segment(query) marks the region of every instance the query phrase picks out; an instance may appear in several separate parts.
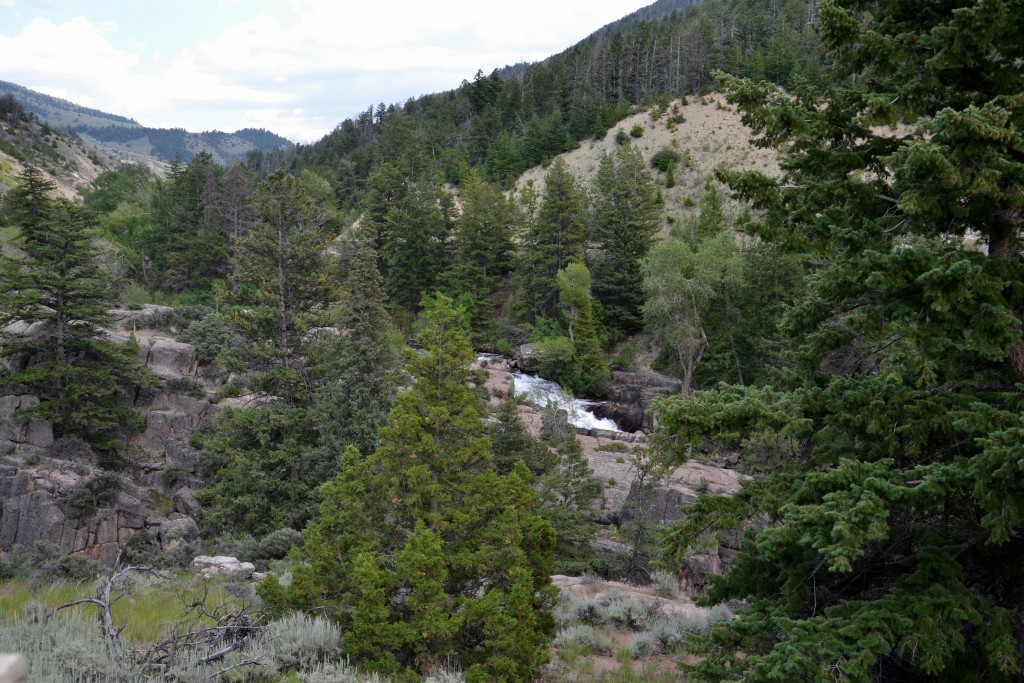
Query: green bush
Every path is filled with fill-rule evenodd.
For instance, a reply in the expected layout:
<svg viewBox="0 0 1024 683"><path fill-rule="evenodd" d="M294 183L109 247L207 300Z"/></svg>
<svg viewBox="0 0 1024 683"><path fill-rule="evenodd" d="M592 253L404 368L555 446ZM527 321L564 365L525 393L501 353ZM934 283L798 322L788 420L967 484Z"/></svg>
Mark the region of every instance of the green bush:
<svg viewBox="0 0 1024 683"><path fill-rule="evenodd" d="M627 134L623 130L619 129L616 133L615 137L615 141L617 145L625 145L629 143L629 138Z"/></svg>
<svg viewBox="0 0 1024 683"><path fill-rule="evenodd" d="M231 323L223 316L214 313L193 321L178 335L178 341L195 345L198 361L203 364L210 364L216 361L224 365L231 365L231 362L244 347L244 342L242 337Z"/></svg>
<svg viewBox="0 0 1024 683"><path fill-rule="evenodd" d="M644 130L643 126L636 124L631 128L630 132L630 136L634 138L639 138L643 136Z"/></svg>
<svg viewBox="0 0 1024 683"><path fill-rule="evenodd" d="M668 147L664 147L654 154L651 159L651 166L661 172L667 172L678 163L681 157L678 152Z"/></svg>

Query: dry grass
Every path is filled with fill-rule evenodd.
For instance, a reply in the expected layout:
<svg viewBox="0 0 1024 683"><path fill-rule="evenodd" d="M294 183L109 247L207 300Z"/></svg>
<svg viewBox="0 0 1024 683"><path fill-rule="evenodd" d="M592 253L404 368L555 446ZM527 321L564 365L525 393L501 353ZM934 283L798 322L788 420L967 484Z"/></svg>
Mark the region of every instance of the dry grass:
<svg viewBox="0 0 1024 683"><path fill-rule="evenodd" d="M602 140L585 140L579 148L561 155L575 176L588 187L596 175L602 154L615 151L615 134L620 130L628 132L637 124L644 128L643 137L629 139L647 162L660 150L667 147L675 150L690 163L680 162L675 169L676 186L672 188L661 187L668 215L679 221L697 212L706 182L716 168L735 170L756 170L772 175L780 173L775 150L754 147L750 144L751 130L741 123L739 115L719 93L701 98L694 96L673 103L666 114L655 120L650 110L627 117L605 135ZM547 169L539 166L526 171L517 182L517 188L532 180L540 191ZM719 187L728 214L739 212L739 205L728 197L727 189ZM673 106L677 106L685 121L672 124ZM665 174L658 173L658 181L664 185Z"/></svg>

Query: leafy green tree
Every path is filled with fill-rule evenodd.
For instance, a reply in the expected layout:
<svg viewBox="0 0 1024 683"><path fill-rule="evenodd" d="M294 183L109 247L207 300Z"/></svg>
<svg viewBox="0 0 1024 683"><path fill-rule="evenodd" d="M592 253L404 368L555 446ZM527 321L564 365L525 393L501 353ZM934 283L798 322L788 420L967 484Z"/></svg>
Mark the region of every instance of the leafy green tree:
<svg viewBox="0 0 1024 683"><path fill-rule="evenodd" d="M1021 246L1024 126L1021 3L957 1L928 4L891 0L873 3L834 0L822 4L820 32L838 65L834 88L783 93L767 85L726 79L729 92L763 142L788 149L783 178L731 173L730 184L765 213L754 229L767 240L808 252L820 266L807 280L807 291L786 317L793 368L779 388L723 388L663 404L659 416L667 437L698 454L712 444L768 443L783 456L777 473L748 484L732 499L707 497L670 533L666 559L674 562L705 533L718 534L753 517L767 524L747 535L728 575L713 584L709 599L743 598L752 608L715 629L692 676L698 680L789 680L1022 681L1024 661L1024 481L1021 408L1024 257ZM879 127L903 119L903 129Z"/></svg>
<svg viewBox="0 0 1024 683"><path fill-rule="evenodd" d="M602 247L593 264L594 280L593 284L594 296L603 306L606 326L622 335L635 334L642 329L643 322L641 310L644 300L642 263L662 222L660 195L639 151L631 145L617 146L614 155L603 154L594 187L594 235Z"/></svg>
<svg viewBox="0 0 1024 683"><path fill-rule="evenodd" d="M743 272L741 259L733 235L723 232L692 247L684 242L672 240L654 246L647 259L644 286L647 296L643 311L647 328L675 358L682 378L684 394L690 393L697 368L709 343L707 324L709 314L715 305L726 305L730 295L741 285Z"/></svg>
<svg viewBox="0 0 1024 683"><path fill-rule="evenodd" d="M91 242L92 217L82 206L50 196L56 187L34 167L27 167L19 184L5 198L8 218L19 231L17 256L3 256L0 283L0 354L14 371L0 378L0 384L39 396L40 402L24 413L53 422L57 436L80 436L109 453L114 449L113 434L117 429L135 427L136 417L127 393L134 386L153 386L154 380L138 361L138 347L133 343L119 345L109 340L107 329L112 326L106 280Z"/></svg>
<svg viewBox="0 0 1024 683"><path fill-rule="evenodd" d="M309 564L298 566L287 598L292 604L325 605L341 621L352 655L368 666L383 671L428 671L446 658L457 657L469 681L527 681L536 676L547 659L547 644L555 629L549 611L555 592L549 583L554 533L535 513L537 502L528 471L521 465L503 477L494 471L482 420L483 405L466 383L473 354L452 301L441 295L430 311L419 339L424 353L409 355L408 369L415 382L396 399L376 452L364 458L351 446L342 457L337 478L324 486L320 519L304 531Z"/></svg>
<svg viewBox="0 0 1024 683"><path fill-rule="evenodd" d="M610 376L610 371L604 359L594 325L590 273L582 263L572 263L556 273L562 309L568 325L568 338L560 334L541 338L537 343L541 374L557 381L572 391L584 394L593 394Z"/></svg>
<svg viewBox="0 0 1024 683"><path fill-rule="evenodd" d="M488 433L492 447L492 460L495 468L501 475L512 471L517 462L521 461L535 474L547 473L556 462L556 455L551 449L531 436L518 413L518 403L513 396L508 396L494 416L494 421L488 425Z"/></svg>
<svg viewBox="0 0 1024 683"><path fill-rule="evenodd" d="M575 178L563 160L559 158L553 162L545 178L545 187L537 218L527 223L527 231L524 237L524 249L520 277L521 287L520 306L529 319L535 320L541 317L553 317L559 311L558 271L573 262L583 262L587 233L584 211L584 198Z"/></svg>

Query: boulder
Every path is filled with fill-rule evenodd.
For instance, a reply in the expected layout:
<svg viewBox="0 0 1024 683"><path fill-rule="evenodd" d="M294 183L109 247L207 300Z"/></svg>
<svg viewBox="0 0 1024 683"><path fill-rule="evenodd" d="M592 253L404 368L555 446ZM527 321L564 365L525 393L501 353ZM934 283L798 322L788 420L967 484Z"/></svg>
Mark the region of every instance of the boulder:
<svg viewBox="0 0 1024 683"><path fill-rule="evenodd" d="M200 504L195 498L191 489L187 487L183 487L174 493L173 500L176 511L193 518L198 517L201 508Z"/></svg>
<svg viewBox="0 0 1024 683"><path fill-rule="evenodd" d="M249 580L255 571L255 567L252 563L239 561L236 557L226 556L196 556L192 562L193 569L205 578L220 577L237 580Z"/></svg>
<svg viewBox="0 0 1024 683"><path fill-rule="evenodd" d="M161 327L166 326L170 321L175 310L171 307L152 304L145 304L138 308L116 308L109 311L112 319L123 327L143 329Z"/></svg>
<svg viewBox="0 0 1024 683"><path fill-rule="evenodd" d="M183 516L177 519L170 519L164 522L159 526L158 535L163 550L170 550L183 543L191 543L200 539L200 531L198 526L192 518Z"/></svg>
<svg viewBox="0 0 1024 683"><path fill-rule="evenodd" d="M635 372L613 371L612 380L605 388L605 393L608 403L597 411L599 416L614 419L619 426L626 431L635 431L639 429L651 430L654 426L654 417L647 412L655 399L682 392L682 381L649 369Z"/></svg>
<svg viewBox="0 0 1024 683"><path fill-rule="evenodd" d="M519 346L516 356L517 367L523 372L534 373L539 369L539 358L537 354L537 350L535 346L531 344L523 344Z"/></svg>
<svg viewBox="0 0 1024 683"><path fill-rule="evenodd" d="M146 362L147 367L157 376L165 380L170 380L186 378L195 379L198 368L198 364L195 347L191 344L163 339L154 339L149 347Z"/></svg>

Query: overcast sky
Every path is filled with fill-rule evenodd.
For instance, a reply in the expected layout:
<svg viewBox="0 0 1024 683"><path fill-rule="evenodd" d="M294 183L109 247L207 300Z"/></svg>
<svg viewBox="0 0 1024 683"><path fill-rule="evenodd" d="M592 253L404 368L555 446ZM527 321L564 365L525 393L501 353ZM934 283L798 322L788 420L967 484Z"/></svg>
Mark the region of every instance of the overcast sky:
<svg viewBox="0 0 1024 683"><path fill-rule="evenodd" d="M452 89L476 73L518 62L540 60L573 44L596 29L654 0L449 0L438 2L399 0L0 0L0 78L90 107L134 118L146 126L231 131L246 127L263 127L300 142L316 141L341 121L378 102L395 103L423 94Z"/></svg>

